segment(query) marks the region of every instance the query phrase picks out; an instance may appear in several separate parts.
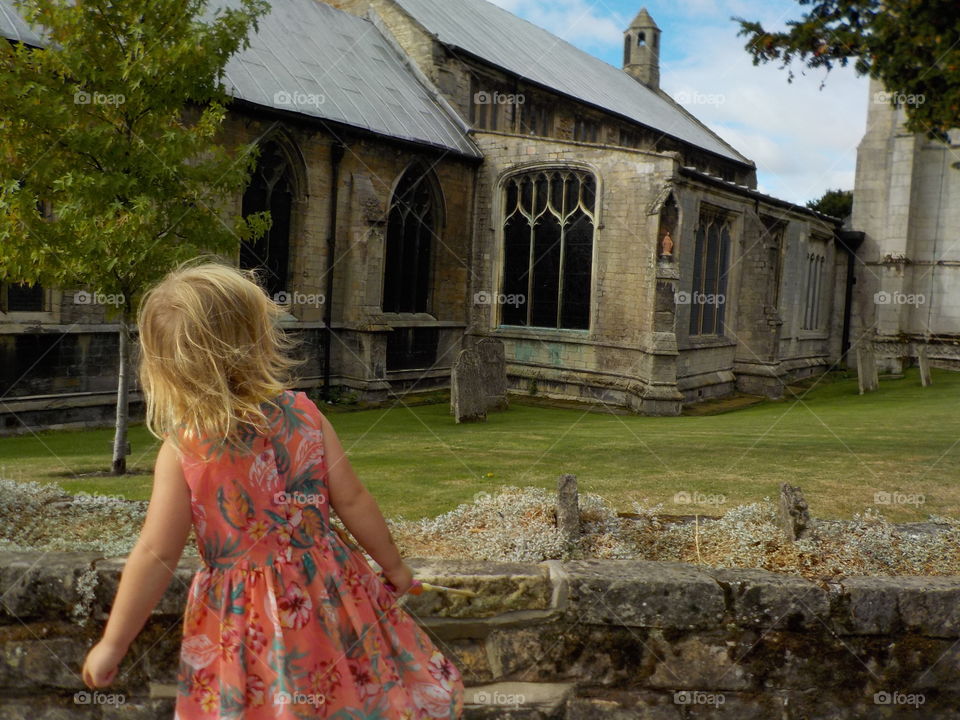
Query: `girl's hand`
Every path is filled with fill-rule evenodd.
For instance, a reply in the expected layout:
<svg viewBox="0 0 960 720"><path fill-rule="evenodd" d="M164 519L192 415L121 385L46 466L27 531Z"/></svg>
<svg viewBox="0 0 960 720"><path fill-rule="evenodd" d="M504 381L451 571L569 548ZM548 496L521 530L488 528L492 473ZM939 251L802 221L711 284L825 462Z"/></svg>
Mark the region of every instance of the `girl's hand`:
<svg viewBox="0 0 960 720"><path fill-rule="evenodd" d="M405 562L401 562L397 567L383 573L394 587L399 595L402 595L409 591L413 584L413 573L411 569Z"/></svg>
<svg viewBox="0 0 960 720"><path fill-rule="evenodd" d="M85 660L82 671L82 677L86 686L93 689L110 685L116 677L119 664L126 653L120 648L101 640L89 652Z"/></svg>

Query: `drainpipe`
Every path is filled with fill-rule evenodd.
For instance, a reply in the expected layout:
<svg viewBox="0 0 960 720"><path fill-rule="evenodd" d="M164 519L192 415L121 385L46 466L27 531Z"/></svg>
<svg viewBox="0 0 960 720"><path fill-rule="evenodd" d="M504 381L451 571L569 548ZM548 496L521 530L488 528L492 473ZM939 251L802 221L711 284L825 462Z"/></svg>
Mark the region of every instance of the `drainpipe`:
<svg viewBox="0 0 960 720"><path fill-rule="evenodd" d="M345 145L338 140L331 144L331 180L329 234L327 240L327 255L328 261L325 298L323 356L324 376L323 399L328 402L331 398L331 374L330 369L331 347L333 338L332 327L332 313L334 282L334 271L336 240L338 225L338 195L341 163L345 152Z"/></svg>
<svg viewBox="0 0 960 720"><path fill-rule="evenodd" d="M865 233L861 231L841 230L838 234L839 244L847 254L847 269L845 287L844 314L843 323L841 353L841 365L846 368L848 361L847 355L850 349L850 340L853 294L855 278L856 251L864 239Z"/></svg>

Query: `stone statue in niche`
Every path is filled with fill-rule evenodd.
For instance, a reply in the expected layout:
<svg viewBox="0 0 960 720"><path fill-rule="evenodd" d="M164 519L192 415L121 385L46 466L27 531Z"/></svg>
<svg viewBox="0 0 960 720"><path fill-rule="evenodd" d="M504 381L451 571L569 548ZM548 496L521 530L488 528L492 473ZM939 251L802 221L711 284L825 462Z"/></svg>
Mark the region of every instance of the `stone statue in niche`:
<svg viewBox="0 0 960 720"><path fill-rule="evenodd" d="M662 259L668 260L672 259L672 252L674 247L674 243L669 228L661 241L661 251L660 255Z"/></svg>
<svg viewBox="0 0 960 720"><path fill-rule="evenodd" d="M679 209L672 193L666 197L659 210L659 240L656 251L660 261L666 263L672 263L674 259L675 242L674 235L677 230L679 218Z"/></svg>

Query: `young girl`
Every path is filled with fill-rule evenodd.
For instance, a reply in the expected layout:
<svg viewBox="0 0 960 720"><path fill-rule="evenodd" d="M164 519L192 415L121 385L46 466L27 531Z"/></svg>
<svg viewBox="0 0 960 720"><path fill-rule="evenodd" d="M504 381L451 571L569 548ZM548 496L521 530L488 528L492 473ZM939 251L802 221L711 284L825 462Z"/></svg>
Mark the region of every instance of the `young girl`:
<svg viewBox="0 0 960 720"><path fill-rule="evenodd" d="M103 638L90 650L83 667L84 682L91 688L113 683L121 660L166 590L193 524L203 564L190 585L184 621L175 720L222 718L286 720L305 718L394 719L459 718L464 694L460 673L397 602L413 585L411 570L402 560L376 503L356 476L329 421L304 394L286 390L286 373L294 364L277 321L281 311L247 274L215 263L175 270L147 294L140 307L141 373L149 429L164 441L158 454L153 491L142 533L126 564ZM330 525L329 507L378 564L388 583L373 571L353 544Z"/></svg>

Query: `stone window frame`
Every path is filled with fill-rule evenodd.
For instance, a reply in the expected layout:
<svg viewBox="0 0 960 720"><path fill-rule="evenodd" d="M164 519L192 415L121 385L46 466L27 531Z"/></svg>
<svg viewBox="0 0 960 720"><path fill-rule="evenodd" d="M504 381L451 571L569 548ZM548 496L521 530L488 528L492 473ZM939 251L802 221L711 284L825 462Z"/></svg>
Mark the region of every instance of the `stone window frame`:
<svg viewBox="0 0 960 720"><path fill-rule="evenodd" d="M574 142L590 144L604 143L604 124L603 120L581 113L575 113L574 118L573 133L572 138Z"/></svg>
<svg viewBox="0 0 960 720"><path fill-rule="evenodd" d="M469 77L468 122L478 132L486 131L508 133L518 133L518 103L500 102L479 103L477 98L485 93L494 101L497 95L504 96L517 96L521 94L514 82L512 89L504 89L510 84L489 74L470 70ZM481 108L483 108L483 122L481 122ZM490 118L496 118L492 123Z"/></svg>
<svg viewBox="0 0 960 720"><path fill-rule="evenodd" d="M469 76L469 98L466 118L475 131L513 134L529 137L551 138L556 136L556 114L554 110L555 98L543 92L520 86L518 82L513 82L471 69ZM478 98L482 93L491 96L498 95L505 99L514 98L516 102L494 103L478 103ZM496 127L490 127L491 117L496 117ZM484 108L482 123L480 108ZM534 131L529 130L535 125Z"/></svg>
<svg viewBox="0 0 960 720"><path fill-rule="evenodd" d="M760 240L766 250L771 263L773 272L769 288L771 302L767 306L770 311L779 312L781 303L784 296L784 273L786 258L788 230L790 226L790 221L786 215L777 215L766 213L760 213L760 220L761 235Z"/></svg>
<svg viewBox="0 0 960 720"><path fill-rule="evenodd" d="M689 285L691 298L695 292L724 297L723 304L716 307L714 321L714 332L702 333L704 313L700 315L700 331L695 333L693 329L695 315L694 308L703 306L689 303L687 322L685 324L688 338L695 340L726 339L728 329L735 320L735 313L729 302L734 295L735 281L733 274L737 264L734 258L735 245L737 241L739 213L723 206L704 201L700 201L688 246L691 260ZM722 221L721 229L726 227L728 236L724 271L718 274L714 286L706 287L707 273L703 270L699 289L697 286L697 236L706 218L708 227L716 220ZM710 254L706 244L709 239L705 233L704 240L704 251ZM722 249L724 240L720 239Z"/></svg>
<svg viewBox="0 0 960 720"><path fill-rule="evenodd" d="M598 259L604 226L604 196L605 186L602 173L598 167L589 163L572 161L563 162L535 161L515 165L501 173L495 184L493 211L495 246L491 259L493 266L492 274L494 293L498 296L503 294L505 267L505 248L504 219L506 184L517 175L532 174L543 171L578 171L592 174L595 186L595 204L593 216L594 231L591 252L591 271L588 327L583 329L557 328L534 326L502 325L502 306L498 303L491 303L490 328L500 334L518 334L529 337L555 338L590 337L596 329L596 314L598 307L599 264Z"/></svg>
<svg viewBox="0 0 960 720"><path fill-rule="evenodd" d="M295 287L294 279L301 276L301 269L305 261L304 254L307 250L302 240L305 236L310 195L307 165L299 143L284 127L277 127L255 140L259 147L271 142L276 144L284 156L290 171L293 188L290 219L287 266L286 291L289 297L301 288ZM279 302L291 315L300 310L289 303ZM242 211L244 188L237 200L238 213ZM240 268L240 249L238 248L235 260Z"/></svg>
<svg viewBox="0 0 960 720"><path fill-rule="evenodd" d="M11 323L58 323L60 318L60 305L62 301L62 292L58 289L42 286L43 298L43 310L13 311L8 310L7 293L9 286L14 283L0 281L0 320L5 320ZM53 216L53 210L50 202L41 200L38 204L38 209L47 220Z"/></svg>
<svg viewBox="0 0 960 720"><path fill-rule="evenodd" d="M828 275L830 268L828 261L831 256L829 249L829 240L828 236L811 233L807 238L803 260L803 282L801 286L802 300L799 306L802 316L799 321L801 333L808 336L820 336L828 331L827 318L830 306L829 290L833 286Z"/></svg>
<svg viewBox="0 0 960 720"><path fill-rule="evenodd" d="M9 283L0 283L0 321L5 321L11 323L59 323L60 311L60 305L63 294L59 289L43 287L44 301L44 309L39 311L7 311L6 293Z"/></svg>
<svg viewBox="0 0 960 720"><path fill-rule="evenodd" d="M409 161L392 181L387 196L386 212L384 216L383 247L379 277L379 310L390 317L417 319L426 314L436 320L437 316L433 306L433 300L436 283L438 255L437 246L445 246L445 242L442 234L446 227L447 219L447 207L442 185L436 172L434 163L419 158ZM429 274L430 278L426 304L428 308L426 312L396 312L384 310L383 306L386 289L386 275L388 271L386 253L389 229L389 220L396 192L402 180L411 172L420 168L430 187L434 208L433 235L433 244L430 256Z"/></svg>

